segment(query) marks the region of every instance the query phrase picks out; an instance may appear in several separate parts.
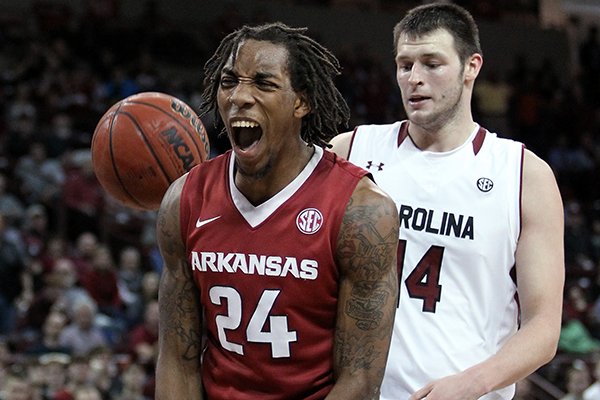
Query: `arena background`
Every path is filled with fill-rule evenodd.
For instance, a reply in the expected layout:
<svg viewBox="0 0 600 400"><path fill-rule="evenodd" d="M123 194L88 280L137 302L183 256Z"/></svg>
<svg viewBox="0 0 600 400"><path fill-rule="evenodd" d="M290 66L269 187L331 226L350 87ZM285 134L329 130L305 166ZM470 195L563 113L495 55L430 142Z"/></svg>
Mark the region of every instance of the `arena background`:
<svg viewBox="0 0 600 400"><path fill-rule="evenodd" d="M22 375L45 399L73 399L76 386L87 380L106 398L123 398L137 392L141 398L152 398L156 333L156 281L162 267L154 239L154 213L127 210L105 195L89 173L89 144L95 124L108 106L132 93L153 89L173 94L197 108L201 94L202 66L224 35L243 24L280 20L294 26L304 26L339 57L344 70L337 83L352 109L352 124L390 122L403 117L392 56L392 28L404 11L420 2L383 0L230 1L207 0L2 0L0 7L0 214L5 215L6 226L0 229L0 243L10 242L24 254L19 271L7 271L0 245L0 394L3 399L3 376ZM567 271L563 333L556 358L518 386L529 392L520 399L559 399L569 390L568 377L580 374L593 383L595 365L600 358L600 98L600 46L595 28L600 24L599 1L521 0L457 1L473 12L480 26L485 63L476 85L474 108L478 121L491 130L522 141L550 163L557 175L565 206L565 244ZM49 321L59 311L57 338L76 318L72 297L92 296L91 316L104 340L91 350L45 346ZM228 148L209 119L204 119L216 155ZM115 290L100 294L93 283L100 278ZM75 270L73 280L59 277ZM14 319L7 318L9 308L15 312ZM106 272L96 270L105 263Z"/></svg>

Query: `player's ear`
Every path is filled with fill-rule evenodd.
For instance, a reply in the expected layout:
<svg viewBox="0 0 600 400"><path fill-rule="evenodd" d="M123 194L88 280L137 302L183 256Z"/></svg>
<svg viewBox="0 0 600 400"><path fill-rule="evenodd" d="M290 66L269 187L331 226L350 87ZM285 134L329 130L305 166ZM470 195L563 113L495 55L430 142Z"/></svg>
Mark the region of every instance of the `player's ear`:
<svg viewBox="0 0 600 400"><path fill-rule="evenodd" d="M300 119L307 115L311 110L310 105L304 93L298 93L297 97L294 104L294 116Z"/></svg>
<svg viewBox="0 0 600 400"><path fill-rule="evenodd" d="M474 81L477 77L482 66L483 62L483 58L480 53L476 53L467 59L465 66L465 80L470 81Z"/></svg>

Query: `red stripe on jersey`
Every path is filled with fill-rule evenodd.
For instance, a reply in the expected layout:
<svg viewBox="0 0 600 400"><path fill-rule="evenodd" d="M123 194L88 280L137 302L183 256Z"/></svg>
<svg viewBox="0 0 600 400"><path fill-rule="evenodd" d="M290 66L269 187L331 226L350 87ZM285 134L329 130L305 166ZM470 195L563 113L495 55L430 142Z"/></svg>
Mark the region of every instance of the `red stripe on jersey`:
<svg viewBox="0 0 600 400"><path fill-rule="evenodd" d="M485 139L486 131L483 127L480 127L475 137L472 142L474 154L477 155L481 148Z"/></svg>

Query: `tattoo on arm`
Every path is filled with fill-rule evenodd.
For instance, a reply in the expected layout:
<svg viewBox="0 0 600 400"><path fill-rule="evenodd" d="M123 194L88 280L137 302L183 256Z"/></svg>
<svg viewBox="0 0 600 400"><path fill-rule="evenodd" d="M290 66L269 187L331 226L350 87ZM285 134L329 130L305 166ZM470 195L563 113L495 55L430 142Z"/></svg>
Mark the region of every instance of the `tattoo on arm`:
<svg viewBox="0 0 600 400"><path fill-rule="evenodd" d="M383 317L383 313L381 309L390 293L386 289L384 284L377 282L368 282L364 281L356 283L352 289L351 296L347 302L345 308L346 314L352 317L356 320L356 325L359 329L367 331L377 329Z"/></svg>
<svg viewBox="0 0 600 400"><path fill-rule="evenodd" d="M201 309L199 303L199 297L198 290L194 283L192 271L188 264L182 257L181 243L175 239L173 233L176 229L173 225L173 215L159 213L157 227L160 231L161 239L161 250L164 254L165 260L175 260L170 262L165 262L164 281L161 285L160 302L162 308L160 329L162 335L176 337L181 349L180 357L186 361L192 361L200 358L202 341L200 321Z"/></svg>
<svg viewBox="0 0 600 400"><path fill-rule="evenodd" d="M396 267L394 259L398 242L398 216L393 206L384 201L365 205L356 205L352 198L348 205L338 243L337 258L344 267L344 276L352 285L344 304L340 304L340 311L344 314L343 318L348 318L354 322L354 328L348 325L339 326L336 336L336 362L349 368L351 372L366 369L375 369L382 374L385 367L380 361L386 357L381 351L387 344L393 320L397 295L397 277L394 272Z"/></svg>

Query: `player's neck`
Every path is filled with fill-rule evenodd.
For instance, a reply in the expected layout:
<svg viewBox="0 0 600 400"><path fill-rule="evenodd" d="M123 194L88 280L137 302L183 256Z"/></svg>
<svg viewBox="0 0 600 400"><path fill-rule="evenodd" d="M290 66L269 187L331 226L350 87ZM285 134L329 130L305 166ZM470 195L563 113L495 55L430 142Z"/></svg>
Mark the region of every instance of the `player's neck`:
<svg viewBox="0 0 600 400"><path fill-rule="evenodd" d="M478 125L470 118L463 121L454 120L437 127L425 127L409 122L408 132L412 140L417 147L423 151L440 152L447 152L462 146Z"/></svg>
<svg viewBox="0 0 600 400"><path fill-rule="evenodd" d="M250 176L241 173L236 169L234 172L234 181L236 186L252 205L256 206L261 204L268 200L278 193L293 181L302 171L311 159L315 151L314 146L309 146L303 143L298 150L291 155L279 155L279 158L271 160L271 162L264 173L255 174Z"/></svg>

